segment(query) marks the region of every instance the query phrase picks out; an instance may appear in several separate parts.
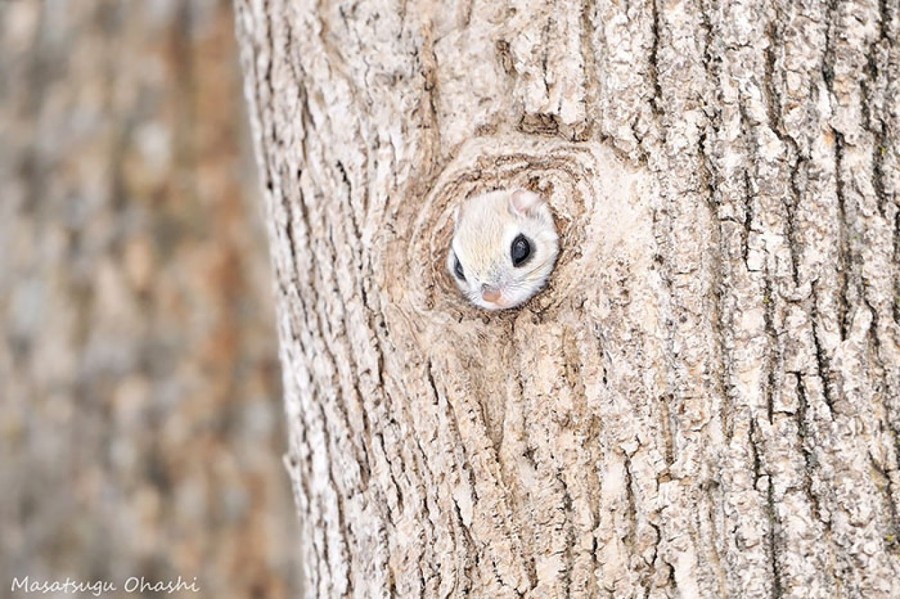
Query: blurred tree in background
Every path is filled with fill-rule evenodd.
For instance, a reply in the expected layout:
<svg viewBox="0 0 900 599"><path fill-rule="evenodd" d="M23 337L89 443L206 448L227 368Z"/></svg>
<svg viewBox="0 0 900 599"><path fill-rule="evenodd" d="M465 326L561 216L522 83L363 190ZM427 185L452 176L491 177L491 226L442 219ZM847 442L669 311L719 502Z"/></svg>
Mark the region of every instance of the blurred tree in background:
<svg viewBox="0 0 900 599"><path fill-rule="evenodd" d="M124 2L24 0L0 3L0 358L0 530L0 582L7 590L13 577L121 581L130 576L197 578L202 596L283 597L295 594L299 585L294 508L282 466L283 424L269 269L251 154L246 146L245 118L230 2L161 0Z"/></svg>

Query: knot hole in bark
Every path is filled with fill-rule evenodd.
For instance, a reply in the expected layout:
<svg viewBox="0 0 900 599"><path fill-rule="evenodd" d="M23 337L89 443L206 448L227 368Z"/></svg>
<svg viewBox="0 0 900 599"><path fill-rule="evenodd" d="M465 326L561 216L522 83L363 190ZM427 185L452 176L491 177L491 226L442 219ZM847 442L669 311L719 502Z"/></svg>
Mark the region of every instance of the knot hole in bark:
<svg viewBox="0 0 900 599"><path fill-rule="evenodd" d="M469 304L456 287L446 266L454 225L453 210L471 196L497 189L521 187L540 193L550 205L560 239L560 254L547 288L519 309L490 314L490 318L503 322L524 310L550 315L580 300L586 286L596 283L589 278L603 265L589 261L610 246L602 240L621 240L621 223L606 217L615 214L617 219L649 230L652 224L648 214L640 215L635 167L624 162L609 149L598 144L571 143L517 136L478 138L464 146L456 157L443 171L427 196L407 248L409 301L416 312L462 320L484 321L488 315L482 310Z"/></svg>

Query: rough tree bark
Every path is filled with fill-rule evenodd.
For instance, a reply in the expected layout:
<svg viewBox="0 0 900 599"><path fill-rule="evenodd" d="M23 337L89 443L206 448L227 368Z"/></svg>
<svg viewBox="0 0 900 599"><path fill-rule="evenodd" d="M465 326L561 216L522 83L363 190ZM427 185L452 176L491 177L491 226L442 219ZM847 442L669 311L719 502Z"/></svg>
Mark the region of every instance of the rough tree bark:
<svg viewBox="0 0 900 599"><path fill-rule="evenodd" d="M291 443L288 461L304 529L303 546L311 597L900 597L900 314L899 310L900 11L896 2L538 2L302 2L239 0L237 19L259 163L266 188ZM562 234L562 254L549 289L520 310L491 315L464 304L443 267L454 205L469 193L505 185L526 185L549 196Z"/></svg>

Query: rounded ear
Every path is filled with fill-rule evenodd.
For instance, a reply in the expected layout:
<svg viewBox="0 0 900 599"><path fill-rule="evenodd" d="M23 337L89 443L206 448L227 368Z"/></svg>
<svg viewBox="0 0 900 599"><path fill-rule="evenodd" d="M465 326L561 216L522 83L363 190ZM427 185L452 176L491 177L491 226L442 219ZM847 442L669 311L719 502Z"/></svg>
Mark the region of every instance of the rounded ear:
<svg viewBox="0 0 900 599"><path fill-rule="evenodd" d="M518 215L531 216L535 215L538 209L543 203L543 199L537 193L522 189L517 189L510 194L509 205L509 210L512 215Z"/></svg>

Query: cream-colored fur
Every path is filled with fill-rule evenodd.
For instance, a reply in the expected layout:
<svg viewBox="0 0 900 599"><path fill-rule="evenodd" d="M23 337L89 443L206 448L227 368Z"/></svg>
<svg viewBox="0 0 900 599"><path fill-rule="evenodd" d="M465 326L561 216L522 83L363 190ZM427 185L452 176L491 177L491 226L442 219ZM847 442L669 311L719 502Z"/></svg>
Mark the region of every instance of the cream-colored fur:
<svg viewBox="0 0 900 599"><path fill-rule="evenodd" d="M538 194L521 189L510 189L490 192L471 198L457 209L454 235L447 262L451 274L462 292L475 305L488 310L506 309L521 305L544 287L555 264L559 248L558 237L549 206ZM527 239L532 252L528 260L520 267L513 266L510 247L520 233ZM460 280L454 272L457 258L462 267L465 280Z"/></svg>

